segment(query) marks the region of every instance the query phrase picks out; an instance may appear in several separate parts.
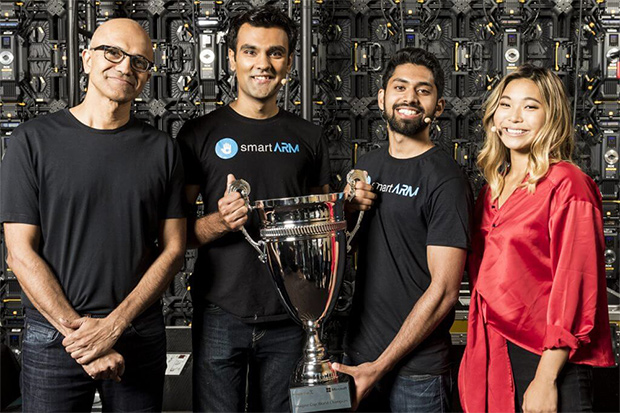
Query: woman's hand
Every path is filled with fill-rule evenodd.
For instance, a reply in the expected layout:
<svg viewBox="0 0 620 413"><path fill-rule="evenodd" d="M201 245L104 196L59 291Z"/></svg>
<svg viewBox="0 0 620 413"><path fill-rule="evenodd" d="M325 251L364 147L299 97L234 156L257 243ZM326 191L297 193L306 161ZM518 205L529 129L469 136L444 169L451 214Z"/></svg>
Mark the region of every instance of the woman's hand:
<svg viewBox="0 0 620 413"><path fill-rule="evenodd" d="M535 377L528 387L524 395L523 404L522 408L524 413L543 413L557 412L558 394L556 383L554 379Z"/></svg>
<svg viewBox="0 0 620 413"><path fill-rule="evenodd" d="M558 376L568 359L569 353L569 348L556 348L544 350L540 359L535 376L525 392L522 407L524 413L553 412L557 412L558 398L558 393L556 381Z"/></svg>

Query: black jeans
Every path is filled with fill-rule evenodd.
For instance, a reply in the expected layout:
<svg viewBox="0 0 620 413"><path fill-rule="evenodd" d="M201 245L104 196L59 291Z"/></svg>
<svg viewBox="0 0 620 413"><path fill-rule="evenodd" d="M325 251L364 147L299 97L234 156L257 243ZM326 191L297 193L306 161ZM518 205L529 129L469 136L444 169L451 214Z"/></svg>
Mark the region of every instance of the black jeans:
<svg viewBox="0 0 620 413"><path fill-rule="evenodd" d="M591 366L566 363L559 375L557 380L558 398L558 412L591 412L593 409L592 392L592 368ZM535 375L537 367L541 357L522 348L508 341L508 350L515 383L515 406L516 412L522 412L523 398L524 394Z"/></svg>
<svg viewBox="0 0 620 413"><path fill-rule="evenodd" d="M75 412L91 411L95 390L99 391L102 401L103 411L161 411L162 407L164 376L166 365L166 349L165 328L160 310L138 318L123 333L114 347L125 359L125 371L119 383L109 380L93 380L67 352L62 344L63 336L38 313L26 312L25 333L23 343L23 360L21 380L24 412Z"/></svg>
<svg viewBox="0 0 620 413"><path fill-rule="evenodd" d="M252 324L247 324L215 305L195 300L192 327L193 353L193 410L199 412L227 412L244 411L248 367L249 363L256 368L256 388L249 387L250 399L258 398L262 410L272 412L289 412L289 390L290 378L297 363L301 359L304 335L302 328L290 320Z"/></svg>
<svg viewBox="0 0 620 413"><path fill-rule="evenodd" d="M378 382L365 399L360 402L357 412L432 412L439 413L451 411L451 404L453 385L452 373L450 371L439 375L428 374L414 375L398 375L389 373ZM353 354L346 353L343 361L344 365L358 365L366 361Z"/></svg>

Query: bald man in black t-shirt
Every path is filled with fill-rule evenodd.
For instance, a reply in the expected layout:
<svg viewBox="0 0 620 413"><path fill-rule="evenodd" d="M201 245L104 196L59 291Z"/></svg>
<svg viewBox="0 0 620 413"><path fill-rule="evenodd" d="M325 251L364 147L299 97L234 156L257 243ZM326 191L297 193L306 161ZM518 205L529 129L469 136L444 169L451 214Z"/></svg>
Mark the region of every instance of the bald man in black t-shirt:
<svg viewBox="0 0 620 413"><path fill-rule="evenodd" d="M14 130L2 164L0 219L4 224L8 261L24 292L25 328L22 351L22 385L23 411L91 411L96 389L101 396L104 411L161 411L165 366L165 332L159 298L183 263L186 227L183 194L183 169L178 146L165 134L130 116L131 103L149 79L153 58L152 45L148 35L137 22L127 19L116 19L103 24L94 33L90 46L82 54L84 70L90 76L85 100L75 107L29 121Z"/></svg>

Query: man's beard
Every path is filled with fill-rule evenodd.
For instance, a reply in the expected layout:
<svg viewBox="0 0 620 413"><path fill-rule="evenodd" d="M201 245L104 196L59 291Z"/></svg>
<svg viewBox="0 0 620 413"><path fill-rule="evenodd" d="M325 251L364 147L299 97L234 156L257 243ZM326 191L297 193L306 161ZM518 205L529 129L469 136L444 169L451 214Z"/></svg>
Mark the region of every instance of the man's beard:
<svg viewBox="0 0 620 413"><path fill-rule="evenodd" d="M422 108L414 105L407 106L400 104L402 105L395 105L392 109L392 115L387 117L387 121L392 131L408 137L412 137L424 130L424 129L430 125L424 122L426 116ZM416 119L410 120L405 120L397 119L396 116L397 109L401 107L412 107L419 111L422 115Z"/></svg>

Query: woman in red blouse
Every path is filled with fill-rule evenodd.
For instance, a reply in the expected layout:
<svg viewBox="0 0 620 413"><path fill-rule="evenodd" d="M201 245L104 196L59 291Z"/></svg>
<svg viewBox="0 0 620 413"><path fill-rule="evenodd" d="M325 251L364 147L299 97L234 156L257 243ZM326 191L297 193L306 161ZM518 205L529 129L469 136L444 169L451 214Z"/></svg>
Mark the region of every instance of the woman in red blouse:
<svg viewBox="0 0 620 413"><path fill-rule="evenodd" d="M549 70L526 65L503 78L486 102L483 122L487 138L477 161L487 181L477 200L469 268L471 291L467 345L459 373L459 389L462 406L466 412L496 411L500 412L577 411L591 410L591 366L613 366L603 255L604 248L601 196L595 183L572 163L573 131L568 100L560 79Z"/></svg>

